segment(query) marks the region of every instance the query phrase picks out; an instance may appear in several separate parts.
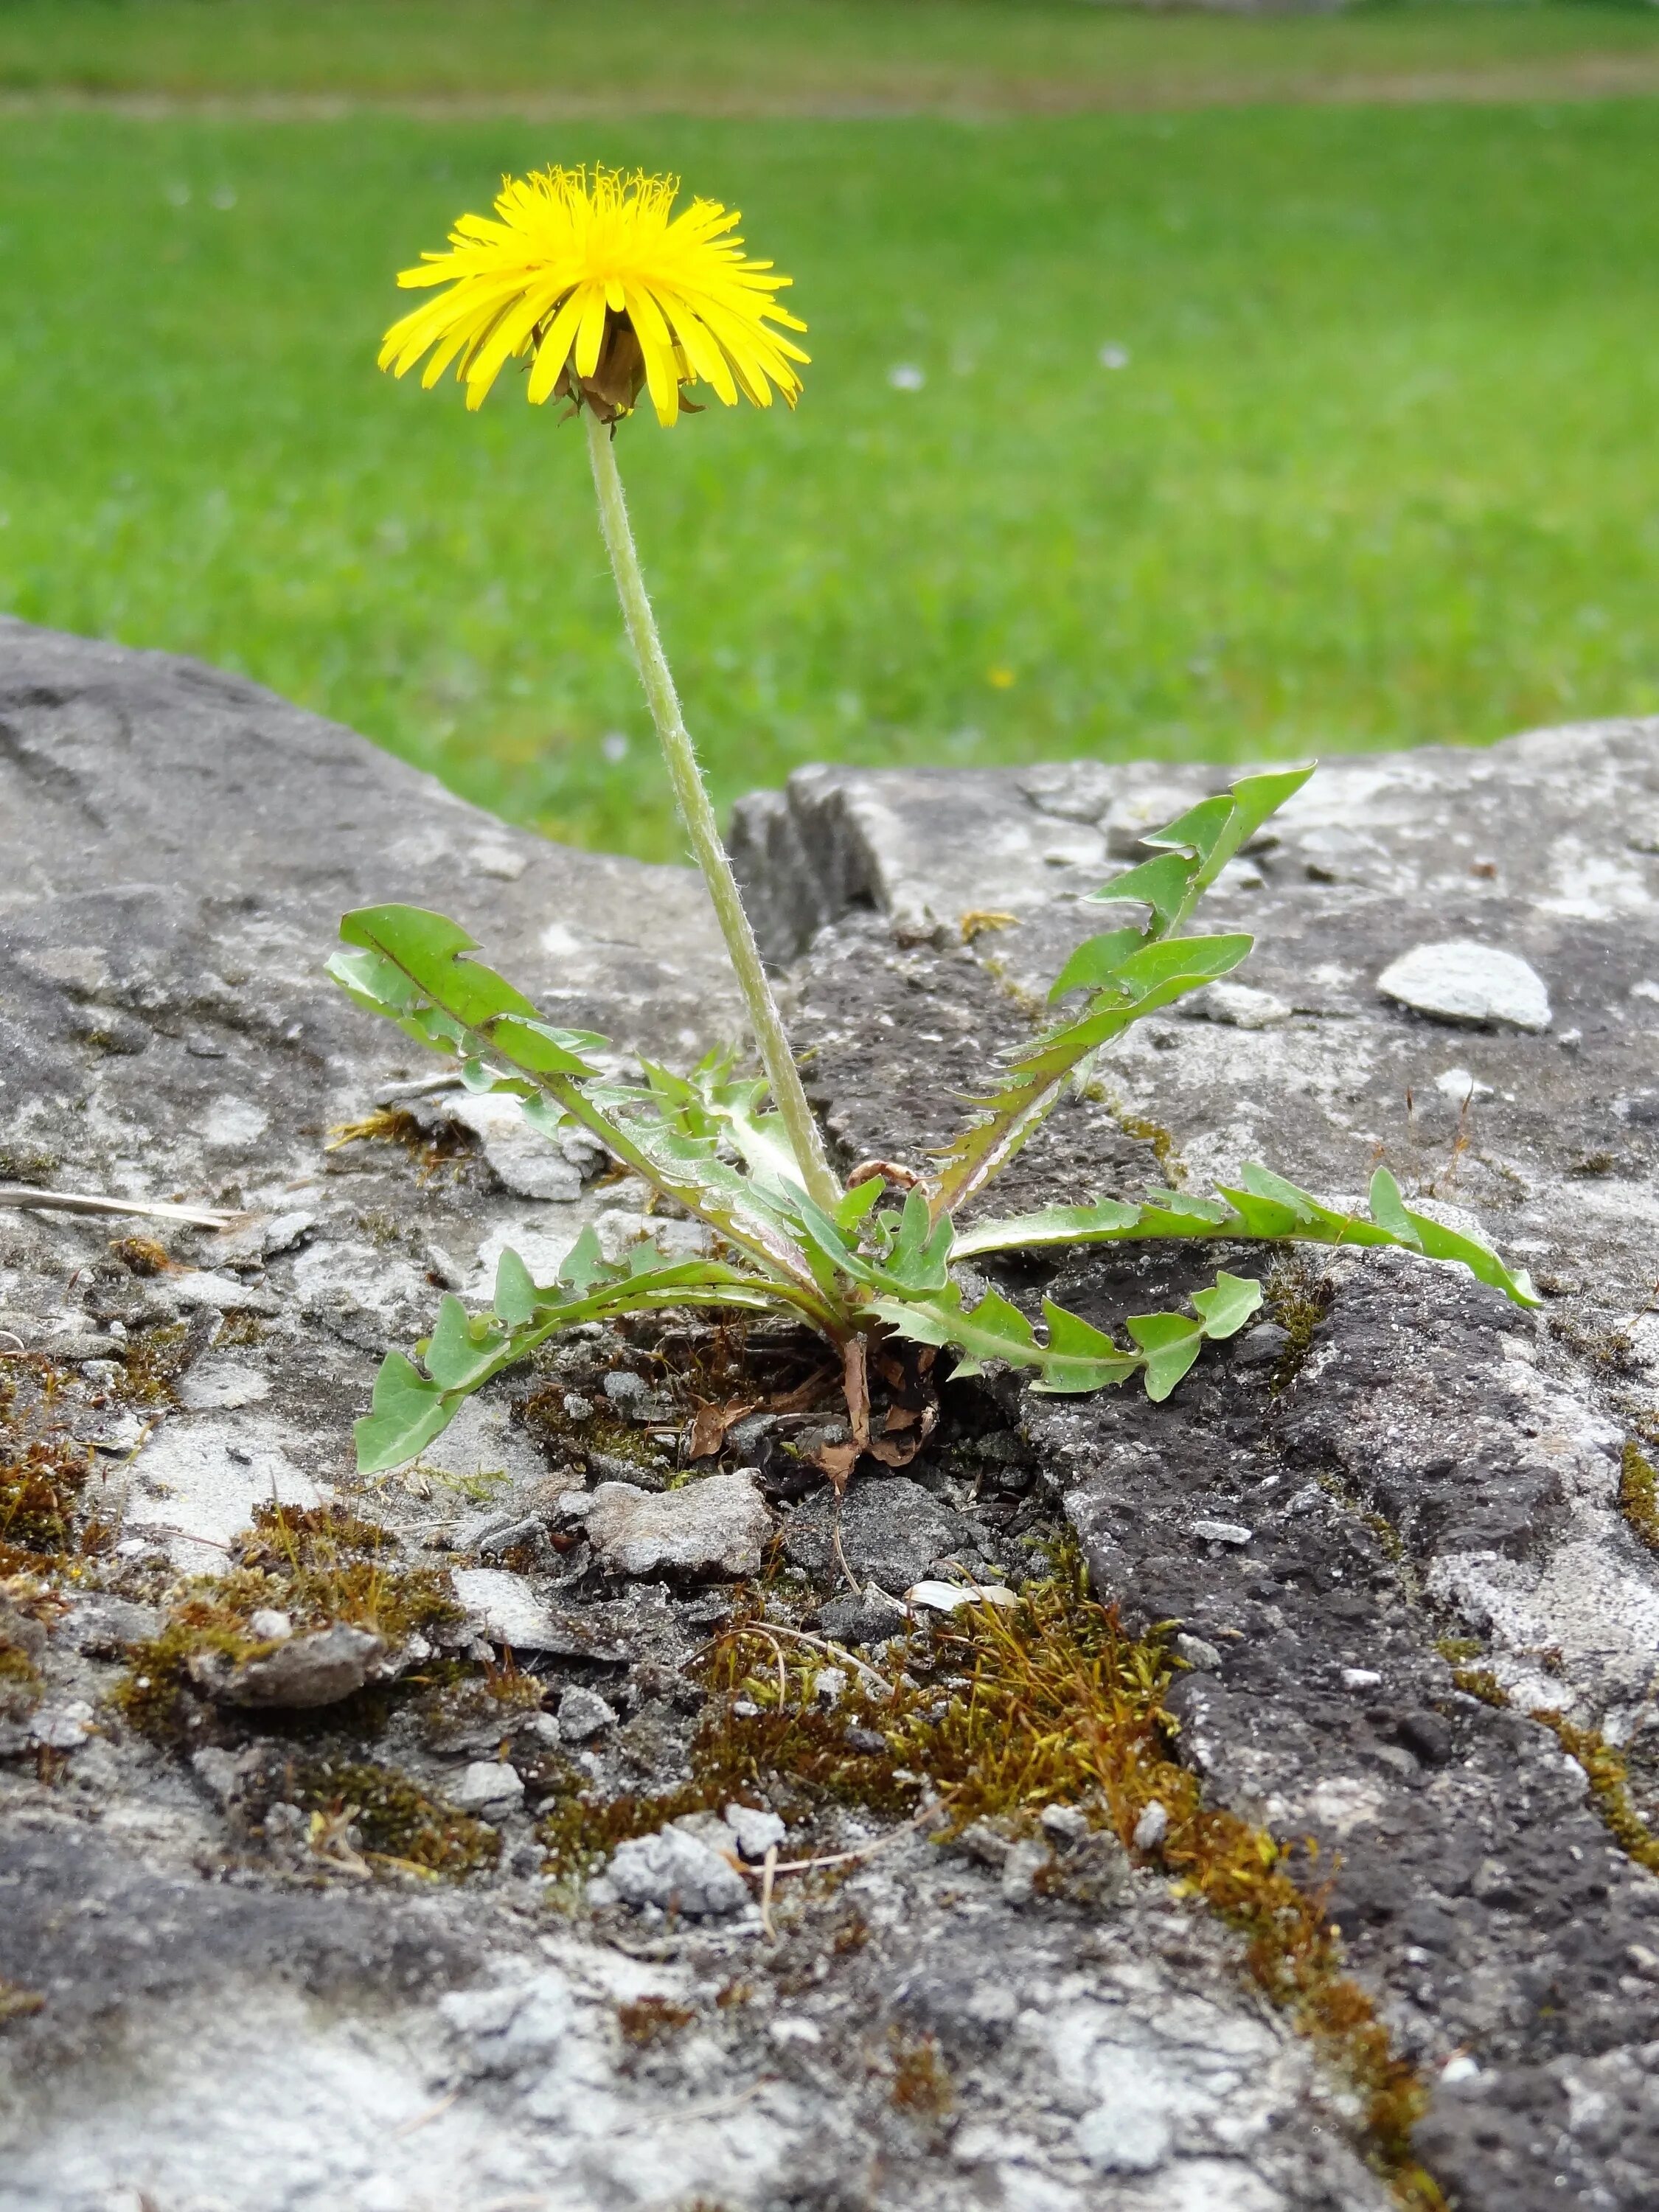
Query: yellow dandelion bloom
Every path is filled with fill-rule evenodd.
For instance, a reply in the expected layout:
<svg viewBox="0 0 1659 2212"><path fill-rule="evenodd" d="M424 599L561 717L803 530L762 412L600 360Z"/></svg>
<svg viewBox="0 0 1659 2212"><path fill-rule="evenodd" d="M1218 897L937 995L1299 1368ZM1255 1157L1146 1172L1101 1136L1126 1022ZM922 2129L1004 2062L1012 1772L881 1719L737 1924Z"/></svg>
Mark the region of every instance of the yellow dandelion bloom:
<svg viewBox="0 0 1659 2212"><path fill-rule="evenodd" d="M527 398L538 404L556 395L587 405L605 422L630 412L646 386L662 424L672 425L682 408L681 386L703 381L729 406L742 394L759 407L771 404L774 386L793 408L802 386L795 365L811 358L768 325L799 331L806 326L776 305L776 293L793 281L742 252L737 212L702 198L672 216L678 179L558 167L504 180L492 218L465 214L451 231L448 252L424 253L422 266L399 272L403 288L450 288L392 325L383 342L379 364L401 376L430 350L422 381L429 389L453 362L472 410L478 407L509 358L530 358Z"/></svg>

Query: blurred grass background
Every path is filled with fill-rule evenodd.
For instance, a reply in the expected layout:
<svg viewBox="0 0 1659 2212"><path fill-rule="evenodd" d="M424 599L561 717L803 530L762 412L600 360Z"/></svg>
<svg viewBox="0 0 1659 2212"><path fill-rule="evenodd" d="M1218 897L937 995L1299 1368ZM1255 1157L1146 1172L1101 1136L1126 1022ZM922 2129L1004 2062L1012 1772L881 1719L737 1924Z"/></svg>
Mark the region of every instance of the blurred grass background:
<svg viewBox="0 0 1659 2212"><path fill-rule="evenodd" d="M375 341L401 305L390 279L513 167L583 158L668 168L744 209L750 244L793 273L815 362L797 415L711 412L662 434L647 415L623 431L623 466L671 652L721 801L810 757L961 763L1093 754L1241 757L1492 737L1543 720L1659 710L1659 9L1448 7L1250 22L998 0L612 0L604 11L532 0L0 0L0 605L34 621L203 654L350 722L483 803L563 837L660 857L678 844L599 550L580 436L503 383L481 417L376 374Z"/></svg>

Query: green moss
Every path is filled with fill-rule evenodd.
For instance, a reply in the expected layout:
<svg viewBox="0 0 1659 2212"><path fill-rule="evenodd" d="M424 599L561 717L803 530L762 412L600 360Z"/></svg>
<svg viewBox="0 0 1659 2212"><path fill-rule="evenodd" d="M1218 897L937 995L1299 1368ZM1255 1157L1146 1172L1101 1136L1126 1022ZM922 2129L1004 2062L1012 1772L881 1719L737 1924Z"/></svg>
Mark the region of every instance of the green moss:
<svg viewBox="0 0 1659 2212"><path fill-rule="evenodd" d="M1620 1511L1639 1538L1651 1550L1659 1552L1659 1478L1653 1465L1633 1438L1626 1440L1622 1449L1619 1498Z"/></svg>
<svg viewBox="0 0 1659 2212"><path fill-rule="evenodd" d="M394 1647L417 1633L459 1621L463 1616L441 1571L393 1565L396 1539L338 1505L303 1510L267 1504L255 1510L254 1527L232 1547L240 1563L224 1575L193 1577L173 1605L161 1633L137 1649L111 1696L131 1724L158 1742L186 1741L198 1705L191 1662L216 1654L236 1665L277 1648L252 1634L248 1624L255 1612L270 1608L288 1613L297 1633L341 1621L380 1636Z"/></svg>
<svg viewBox="0 0 1659 2212"><path fill-rule="evenodd" d="M33 1353L0 1363L0 1573L34 1570L80 1547L82 1532L77 1516L81 1497L94 1464L92 1447L76 1442L59 1405L64 1392L77 1377L45 1354Z"/></svg>
<svg viewBox="0 0 1659 2212"><path fill-rule="evenodd" d="M1157 1638L1132 1639L1088 1593L1079 1562L1060 1549L1052 1580L1027 1585L1018 1613L985 1607L933 1626L878 1690L862 1674L833 1715L817 1707L810 1685L823 1655L791 1656L756 1608L740 1613L711 1650L704 1674L710 1701L693 1747L691 1779L678 1790L653 1798L567 1796L550 1810L540 1830L553 1869L568 1873L593 1863L617 1842L739 1795L803 1814L827 1802L850 1802L891 1816L914 1812L926 1786L948 1803L944 1836L988 1818L1012 1833L1033 1829L1045 1804L1079 1805L1129 1849L1141 1814L1156 1799L1170 1820L1156 1860L1166 1875L1241 1932L1255 1980L1308 2034L1359 2102L1365 2149L1403 2208L1445 2212L1438 2188L1412 2157L1411 2132L1427 2100L1422 2081L1394 2050L1369 1998L1344 1973L1340 1936L1325 1918L1322 1896L1299 1885L1279 1844L1232 1813L1206 1805L1198 1778L1175 1757L1178 1726L1164 1705L1174 1665ZM929 2097L921 2057L911 2053L895 2074ZM848 1741L851 1723L879 1747L862 1750Z"/></svg>
<svg viewBox="0 0 1659 2212"><path fill-rule="evenodd" d="M377 1761L344 1757L321 1756L293 1762L284 1771L283 1796L331 1826L355 1830L362 1856L372 1862L456 1880L495 1864L500 1855L500 1838L493 1828L427 1793L399 1770Z"/></svg>
<svg viewBox="0 0 1659 2212"><path fill-rule="evenodd" d="M1287 1341L1273 1372L1273 1389L1276 1396L1290 1386L1308 1360L1317 1329L1328 1311L1334 1288L1318 1263L1308 1255L1294 1251L1275 1261L1262 1280L1264 1306L1269 1317L1285 1331Z"/></svg>

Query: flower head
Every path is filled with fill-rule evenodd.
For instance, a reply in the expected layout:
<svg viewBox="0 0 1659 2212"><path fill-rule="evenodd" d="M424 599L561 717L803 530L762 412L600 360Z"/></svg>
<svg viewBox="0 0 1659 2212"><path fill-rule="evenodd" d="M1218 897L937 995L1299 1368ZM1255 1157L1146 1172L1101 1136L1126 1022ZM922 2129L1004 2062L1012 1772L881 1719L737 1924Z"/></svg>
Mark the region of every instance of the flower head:
<svg viewBox="0 0 1659 2212"><path fill-rule="evenodd" d="M770 405L774 385L792 407L802 386L794 366L811 358L767 325L799 331L806 326L776 305L775 294L793 281L742 253L736 212L701 198L672 217L679 180L602 169L553 167L504 181L491 218L465 214L452 230L448 252L423 254L422 265L399 272L400 286L450 288L392 326L382 344L379 363L401 376L430 349L422 383L429 389L453 362L471 409L478 408L507 359L530 357L527 398L538 404L556 394L590 406L607 422L629 412L646 386L664 426L678 419L682 386L703 381L729 406L742 394L757 405Z"/></svg>

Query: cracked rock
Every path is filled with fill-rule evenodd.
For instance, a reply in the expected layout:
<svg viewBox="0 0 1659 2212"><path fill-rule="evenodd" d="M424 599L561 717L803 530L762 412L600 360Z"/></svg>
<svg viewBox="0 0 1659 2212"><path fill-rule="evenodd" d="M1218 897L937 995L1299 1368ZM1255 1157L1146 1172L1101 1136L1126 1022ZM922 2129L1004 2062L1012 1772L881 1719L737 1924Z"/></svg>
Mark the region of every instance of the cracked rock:
<svg viewBox="0 0 1659 2212"><path fill-rule="evenodd" d="M757 1571L772 1529L772 1518L750 1470L704 1476L678 1489L655 1494L623 1482L604 1482L592 1493L581 1522L601 1563L609 1571L636 1579L659 1574L678 1579L734 1578Z"/></svg>
<svg viewBox="0 0 1659 2212"><path fill-rule="evenodd" d="M750 1902L749 1887L732 1865L707 1844L681 1827L671 1826L649 1836L630 1839L618 1845L609 1863L605 1876L623 1901L635 1906L650 1905L691 1917L720 1915L744 1907Z"/></svg>

